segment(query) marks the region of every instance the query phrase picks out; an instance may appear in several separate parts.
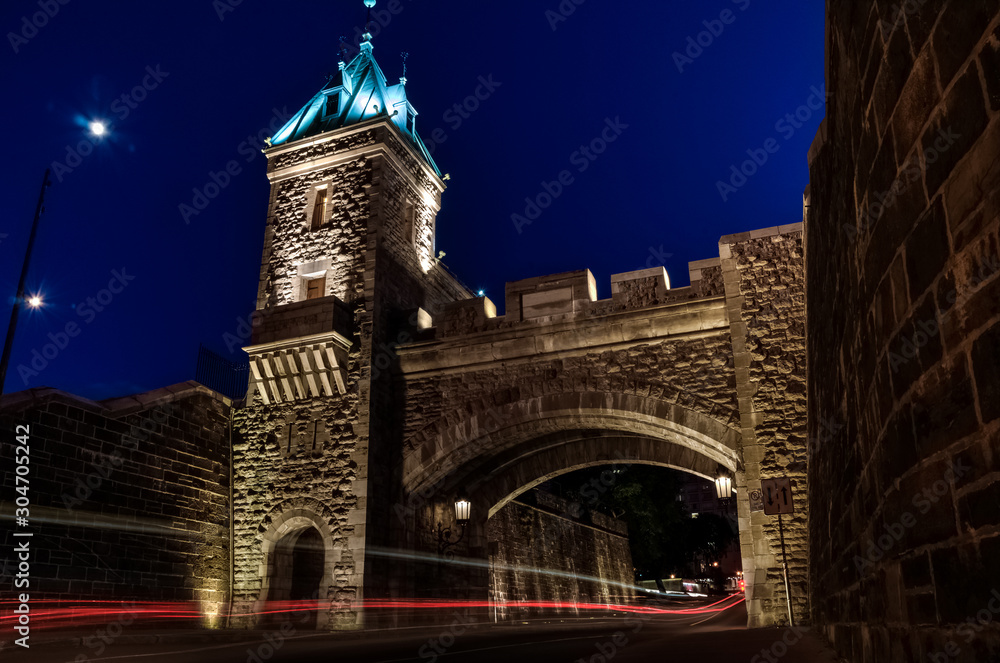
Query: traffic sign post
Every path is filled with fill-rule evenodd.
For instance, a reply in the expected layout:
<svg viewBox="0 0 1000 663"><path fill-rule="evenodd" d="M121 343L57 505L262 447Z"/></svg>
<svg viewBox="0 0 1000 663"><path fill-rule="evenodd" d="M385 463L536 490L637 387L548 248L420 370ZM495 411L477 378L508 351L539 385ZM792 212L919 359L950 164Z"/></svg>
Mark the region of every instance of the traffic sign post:
<svg viewBox="0 0 1000 663"><path fill-rule="evenodd" d="M793 499L790 479L786 477L771 479L765 479L761 481L764 513L768 515L778 515L779 532L781 547L784 582L786 591L786 600L790 627L795 625L792 610L788 574L787 559L783 531L782 514L790 514L794 513Z"/></svg>

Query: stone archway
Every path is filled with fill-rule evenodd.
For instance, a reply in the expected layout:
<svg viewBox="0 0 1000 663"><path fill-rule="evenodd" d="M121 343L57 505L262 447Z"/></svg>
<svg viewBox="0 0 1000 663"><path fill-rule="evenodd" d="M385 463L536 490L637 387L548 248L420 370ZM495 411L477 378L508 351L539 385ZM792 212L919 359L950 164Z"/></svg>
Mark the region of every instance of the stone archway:
<svg viewBox="0 0 1000 663"><path fill-rule="evenodd" d="M580 435L587 431L600 431L604 434L637 437L683 447L714 462L708 470L680 467L708 476L720 463L732 470L739 469L740 432L724 420L731 413L719 407L719 418L677 403L631 393L582 391L554 393L478 409L460 420L445 418L415 434L409 444L411 450L403 457L402 480L404 493L424 493L431 486L446 483L466 466L474 466L519 449L522 456L544 451L545 445L561 436ZM662 453L650 445L638 453L648 456L652 463ZM680 458L674 450L671 460ZM693 463L693 455L683 462Z"/></svg>
<svg viewBox="0 0 1000 663"><path fill-rule="evenodd" d="M740 433L728 423L697 410L653 398L621 393L574 392L546 395L474 412L463 420L443 420L416 435L401 472L407 498L417 505L410 529L401 540L414 541L414 553L431 551L433 543L420 533L432 531L437 524L454 525L451 504L457 491L467 492L475 505L461 553L473 562L449 571L448 584L457 590L455 598L483 599L491 595L492 579L488 574L487 520L519 494L555 476L584 467L617 463L654 465L681 470L710 479L715 477L719 464L740 475ZM744 538L750 541L752 534L745 531ZM413 588L420 595L419 584Z"/></svg>

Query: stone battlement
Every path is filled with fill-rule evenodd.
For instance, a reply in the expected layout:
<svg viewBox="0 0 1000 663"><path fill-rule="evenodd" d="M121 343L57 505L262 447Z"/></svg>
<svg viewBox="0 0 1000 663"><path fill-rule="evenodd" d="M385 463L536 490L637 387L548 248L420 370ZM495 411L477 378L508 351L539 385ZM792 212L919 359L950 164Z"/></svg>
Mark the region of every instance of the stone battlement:
<svg viewBox="0 0 1000 663"><path fill-rule="evenodd" d="M431 318L431 335L422 335L423 339L441 339L504 328L519 323L545 324L563 322L720 297L724 295L720 258L713 258L689 263L690 286L671 288L669 277L663 266L611 275L612 298L601 300L597 298L596 279L588 269L530 278L506 283L504 300L505 310L503 315L497 315L497 305L488 297L479 297L450 303L436 316Z"/></svg>

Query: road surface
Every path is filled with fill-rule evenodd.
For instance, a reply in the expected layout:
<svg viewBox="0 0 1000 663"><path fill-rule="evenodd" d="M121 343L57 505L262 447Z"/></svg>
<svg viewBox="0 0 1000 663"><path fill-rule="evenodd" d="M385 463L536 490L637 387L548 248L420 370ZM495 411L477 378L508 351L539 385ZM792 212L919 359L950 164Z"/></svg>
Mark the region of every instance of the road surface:
<svg viewBox="0 0 1000 663"><path fill-rule="evenodd" d="M183 634L171 633L164 643L153 644L138 642L152 634L125 634L98 654L97 649L66 641L35 644L30 651L8 645L2 654L4 661L63 662L141 661L145 663L280 663L284 662L415 663L578 663L625 663L678 661L762 663L780 658L782 662L833 663L836 659L829 655L814 636L790 629L746 630L746 607L739 596L724 604L725 612L704 614L635 614L625 617L525 623L469 627L458 623L436 629L385 632L363 636L296 631L290 622L269 632L244 633L240 642L205 642L204 634L192 634L186 643Z"/></svg>

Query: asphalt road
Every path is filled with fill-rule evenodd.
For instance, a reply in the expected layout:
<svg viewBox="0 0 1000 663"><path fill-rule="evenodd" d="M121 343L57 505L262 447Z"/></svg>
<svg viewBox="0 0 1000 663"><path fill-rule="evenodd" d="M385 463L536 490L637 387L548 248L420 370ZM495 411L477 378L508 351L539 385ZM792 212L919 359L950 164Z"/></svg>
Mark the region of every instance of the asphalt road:
<svg viewBox="0 0 1000 663"><path fill-rule="evenodd" d="M100 653L68 642L37 645L28 650L7 649L2 654L5 661L59 662L140 661L151 663L259 663L271 662L430 663L512 663L577 663L692 661L708 663L714 661L763 663L768 657L752 658L764 651L784 662L832 663L836 660L813 637L784 629L746 631L745 603L737 603L730 609L714 615L635 615L628 617L563 622L489 626L467 629L452 627L414 632L389 632L363 638L346 639L343 635L292 632L291 628L258 634L256 639L233 642L184 642L184 637L171 636L171 643L139 644L136 638L122 638Z"/></svg>

